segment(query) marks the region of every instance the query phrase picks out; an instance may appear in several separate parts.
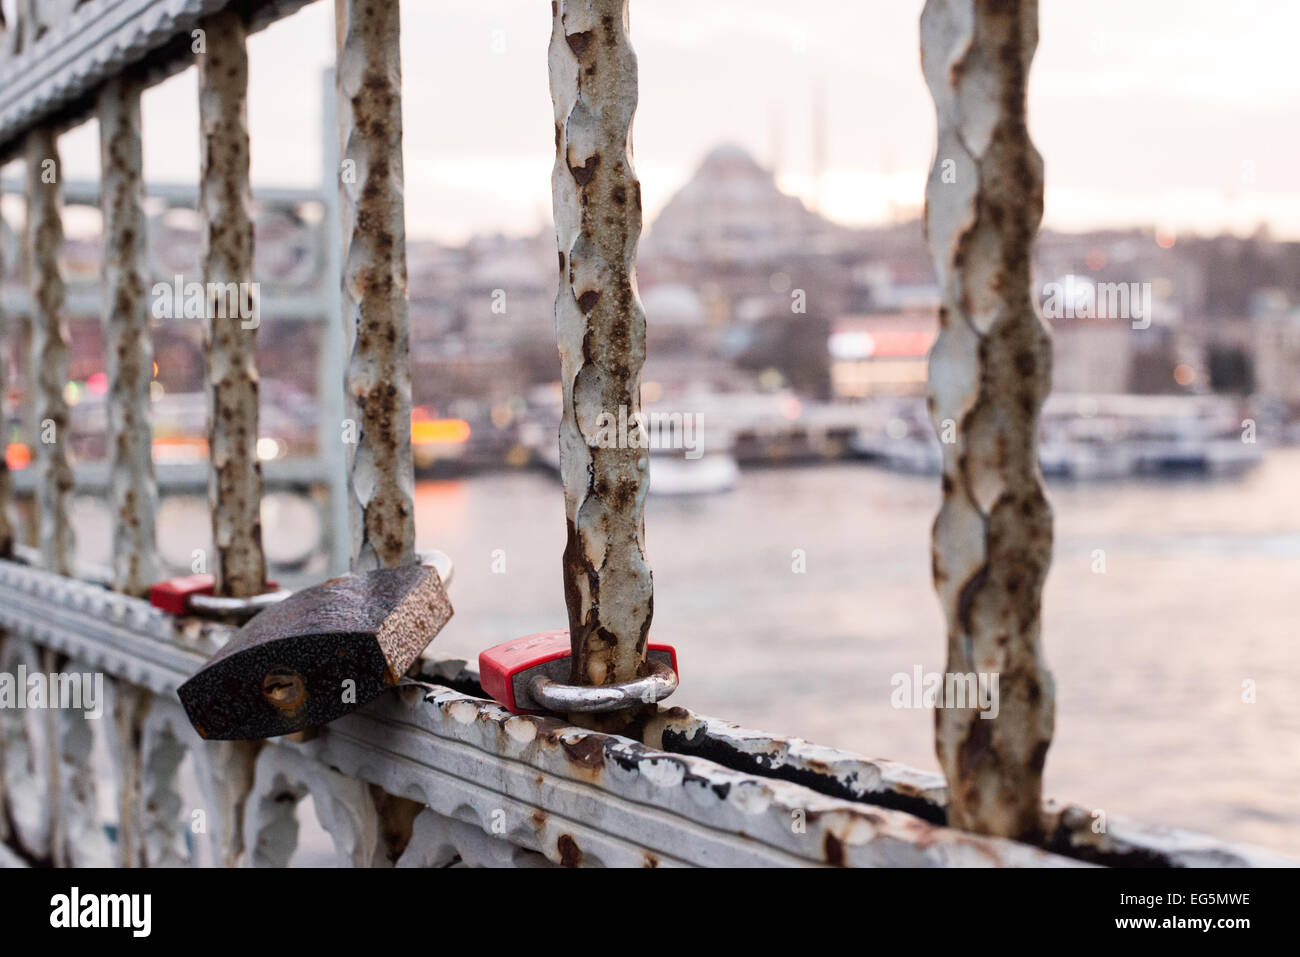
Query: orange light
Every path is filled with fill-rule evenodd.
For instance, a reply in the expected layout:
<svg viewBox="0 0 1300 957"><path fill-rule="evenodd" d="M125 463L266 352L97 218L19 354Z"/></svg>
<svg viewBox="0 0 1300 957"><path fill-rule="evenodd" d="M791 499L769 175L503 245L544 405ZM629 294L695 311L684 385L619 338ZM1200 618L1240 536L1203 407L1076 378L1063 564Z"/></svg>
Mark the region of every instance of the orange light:
<svg viewBox="0 0 1300 957"><path fill-rule="evenodd" d="M1155 237L1155 241L1160 248L1165 249L1173 248L1176 242L1176 233L1171 229L1157 229Z"/></svg>
<svg viewBox="0 0 1300 957"><path fill-rule="evenodd" d="M459 419L432 419L413 421L411 429L412 444L418 445L441 444L461 444L468 440L472 431L468 423Z"/></svg>
<svg viewBox="0 0 1300 957"><path fill-rule="evenodd" d="M31 451L24 443L10 443L7 447L5 456L7 465L10 470L20 470L29 466L31 459Z"/></svg>
<svg viewBox="0 0 1300 957"><path fill-rule="evenodd" d="M1174 373L1174 378L1178 385L1185 387L1192 385L1196 379L1196 373L1190 366L1183 364L1175 366Z"/></svg>
<svg viewBox="0 0 1300 957"><path fill-rule="evenodd" d="M152 444L152 455L155 462L170 464L202 461L208 457L208 444L205 438L171 437L169 438L155 438Z"/></svg>

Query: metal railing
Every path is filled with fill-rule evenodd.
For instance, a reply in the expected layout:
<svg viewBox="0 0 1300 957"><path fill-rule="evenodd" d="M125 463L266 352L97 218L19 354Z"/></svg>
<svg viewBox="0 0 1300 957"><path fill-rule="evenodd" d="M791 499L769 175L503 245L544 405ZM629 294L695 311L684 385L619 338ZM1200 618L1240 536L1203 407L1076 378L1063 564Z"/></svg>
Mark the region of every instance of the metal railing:
<svg viewBox="0 0 1300 957"><path fill-rule="evenodd" d="M106 675L104 722L40 706L0 708L0 863L287 865L298 842L297 806L309 795L340 862L355 865L892 865L1259 864L1272 857L1181 832L1144 828L1111 818L1099 831L1089 809L1042 804L1041 772L1052 729L1052 683L1041 662L1039 596L1050 553L1051 517L1035 464L1036 420L1049 383L1047 334L1029 298L1028 259L1041 208L1042 174L1024 124L1026 74L1036 39L1036 4L929 0L921 25L924 62L939 117L939 147L927 194L926 225L943 292L942 331L931 360L930 405L937 427L956 429L945 449L944 502L934 529L934 579L948 619L949 670L1002 672L1005 704L993 722L962 710L941 710L937 746L946 777L740 729L675 707L649 706L582 727L556 718L512 714L484 697L472 670L428 659L398 690L320 730L269 742L202 742L190 727L175 691L232 633L222 623L161 612L141 597L155 575L156 492L147 411L151 350L144 289L140 96L144 87L194 62L200 74L202 280L223 285L252 283L246 36L304 1L72 0L24 6L0 36L0 156L25 155L35 420L54 438L36 444L39 563L17 561L6 498L0 498L0 673ZM634 288L641 199L629 145L638 87L625 0L556 0L549 57L557 139L553 185L560 273L555 310L563 376L561 467L569 526L563 566L576 684L601 685L641 674L654 601L642 527L648 465L639 450L599 448L596 421L603 410L637 411L646 322ZM336 399L321 400L354 426L356 443L346 446L346 523L353 570L397 566L414 560L398 2L338 1L338 143L325 165L338 170L341 235L326 259L339 282L346 375ZM58 254L62 235L58 132L95 114L102 141L103 279L111 416L107 425L115 559L111 589L76 579L68 500L75 484L65 448L68 329ZM208 302L204 351L210 419L208 470L218 595L251 596L267 587L260 528L256 333ZM0 465L0 496L13 483Z"/></svg>
<svg viewBox="0 0 1300 957"><path fill-rule="evenodd" d="M343 366L339 313L337 243L331 225L337 221L337 199L331 188L254 189L255 222L292 223L300 227L291 239L304 256L286 275L256 275L261 313L272 323L289 323L317 343L315 405L319 412L311 453L279 456L264 463L264 492L282 491L300 496L317 510L322 534L306 560L287 566L272 567L271 574L282 581L296 578L300 564L331 574L347 569L351 543L347 525L345 447L339 440L338 422L343 418L342 392L332 386L341 381ZM99 319L106 301L120 314L124 309L119 290L129 261L137 265L127 289L168 287L170 300L184 304L184 296L172 292L177 275L193 275L196 265L160 247L169 236L168 217L175 211L197 211L198 187L181 183L150 183L145 186L144 214L125 229L132 241L145 244L121 255L131 244L113 244L105 217L102 268L98 277L79 276L67 282L64 309L70 320ZM127 445L127 455L141 455L133 470L115 468L111 456L72 458L73 493L117 508L132 488L146 495L148 486L133 480L149 468L142 458L150 454L148 416L142 425L133 417L151 405L149 366L152 334L130 333L128 323L105 323L104 362L108 380L124 388L124 376L113 370L113 363L136 361L143 374L144 395L135 396L135 405L118 396L106 395L103 403L109 415L125 417L115 431ZM208 465L187 455L152 463L158 501L146 516L171 495L185 498L208 493ZM11 335L20 334L32 315L31 291L21 282L22 262L0 262L0 314L8 316ZM96 180L63 180L64 208L104 209L109 201ZM178 548L176 556L152 555L156 568L137 576L142 588L169 574L191 571L191 556ZM33 468L11 472L12 495L25 499L41 484ZM114 558L150 562L154 535L141 529L142 546L126 545ZM329 89L322 100L330 132L326 147L334 149L333 71L324 78ZM39 440L26 415L15 419L26 449ZM6 176L3 181L4 195L25 196L25 178ZM159 320L161 327L186 325L180 314ZM152 303L137 307L148 320Z"/></svg>

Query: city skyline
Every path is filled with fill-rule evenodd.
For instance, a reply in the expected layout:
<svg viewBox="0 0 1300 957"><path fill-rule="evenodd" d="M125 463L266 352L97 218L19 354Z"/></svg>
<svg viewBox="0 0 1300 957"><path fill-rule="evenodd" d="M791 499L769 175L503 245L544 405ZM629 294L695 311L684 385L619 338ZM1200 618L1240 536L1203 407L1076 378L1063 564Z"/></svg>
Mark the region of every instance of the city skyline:
<svg viewBox="0 0 1300 957"><path fill-rule="evenodd" d="M1047 166L1044 228L1070 230L1151 225L1175 233L1251 233L1262 223L1278 238L1300 239L1300 199L1286 161L1300 145L1293 109L1300 87L1282 44L1300 28L1300 8L1262 0L1241 5L1242 21L1229 38L1207 29L1209 4L1158 2L1131 9L1116 0L1102 0L1085 10L1045 3L1030 99L1030 130ZM714 146L734 141L777 172L780 186L840 223L872 226L917 213L932 156L935 118L916 55L920 0L860 6L812 0L793 15L774 2L718 3L701 10L679 0L631 10L642 84L633 137L647 225ZM546 5L490 0L465 11L411 4L404 10L403 49L407 226L410 238L457 242L479 233L527 234L550 225L551 107L545 79L549 21ZM252 170L257 185L303 185L319 176L320 74L333 57L333 15L327 4L314 4L250 39ZM195 79L192 68L145 93L144 124L173 134L146 137L145 175L156 181L194 181L199 167ZM64 135L65 176L93 178L98 170L94 121ZM844 42L845 37L866 37L861 51ZM736 51L719 65L718 51Z"/></svg>

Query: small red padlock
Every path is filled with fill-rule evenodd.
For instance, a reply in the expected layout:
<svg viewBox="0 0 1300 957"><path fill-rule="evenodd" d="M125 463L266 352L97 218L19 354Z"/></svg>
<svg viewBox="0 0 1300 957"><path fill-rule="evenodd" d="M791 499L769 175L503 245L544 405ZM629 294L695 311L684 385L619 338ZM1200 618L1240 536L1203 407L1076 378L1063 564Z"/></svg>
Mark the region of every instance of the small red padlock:
<svg viewBox="0 0 1300 957"><path fill-rule="evenodd" d="M210 574L194 574L162 581L150 587L149 600L154 607L173 615L183 615L190 614L197 610L208 611L209 609L195 609L192 600L195 596L212 596L215 589L215 577ZM274 582L267 582L267 594L278 593L278 585ZM211 609L215 611L228 611L224 607ZM227 600L227 602L245 600Z"/></svg>
<svg viewBox="0 0 1300 957"><path fill-rule="evenodd" d="M674 647L663 644L648 644L646 658L653 666L652 676L621 685L582 687L569 685L571 646L568 629L558 629L508 641L481 652L479 658L480 683L486 694L515 714L535 714L550 711L607 711L663 699L677 686L677 657ZM564 696L547 707L548 699L556 697L556 691Z"/></svg>

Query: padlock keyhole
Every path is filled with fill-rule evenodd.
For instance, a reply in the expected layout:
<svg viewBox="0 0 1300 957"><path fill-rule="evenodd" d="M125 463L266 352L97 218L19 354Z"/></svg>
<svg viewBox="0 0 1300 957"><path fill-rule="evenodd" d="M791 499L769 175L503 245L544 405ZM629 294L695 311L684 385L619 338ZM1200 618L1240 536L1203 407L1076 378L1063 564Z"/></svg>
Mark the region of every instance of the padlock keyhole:
<svg viewBox="0 0 1300 957"><path fill-rule="evenodd" d="M300 707L306 696L305 684L301 676L294 669L278 666L270 668L265 674L262 685L262 692L265 698L276 707L283 710L295 710Z"/></svg>

